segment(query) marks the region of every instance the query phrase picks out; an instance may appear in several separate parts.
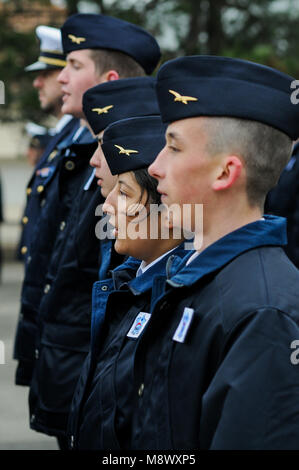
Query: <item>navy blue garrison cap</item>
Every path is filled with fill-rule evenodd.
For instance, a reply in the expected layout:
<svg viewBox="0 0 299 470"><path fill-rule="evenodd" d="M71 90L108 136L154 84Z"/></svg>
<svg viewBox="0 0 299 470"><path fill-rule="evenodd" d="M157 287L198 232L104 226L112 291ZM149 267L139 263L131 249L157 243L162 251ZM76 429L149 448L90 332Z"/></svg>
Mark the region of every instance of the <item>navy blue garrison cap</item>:
<svg viewBox="0 0 299 470"><path fill-rule="evenodd" d="M291 84L294 78L272 68L244 60L225 57L209 56L190 56L175 59L165 63L160 69L157 76L157 91L162 120L168 122L199 116L220 116L242 118L257 121L273 127L287 134L293 141L299 137L299 107L291 103Z"/></svg>
<svg viewBox="0 0 299 470"><path fill-rule="evenodd" d="M154 37L142 28L138 26L120 19L100 14L76 14L69 17L65 22L61 29L62 35L63 49L66 54L72 51L82 49L107 49L120 51L132 57L135 61L141 65L147 74L151 74L156 67L160 59L161 55L159 46Z"/></svg>
<svg viewBox="0 0 299 470"><path fill-rule="evenodd" d="M162 122L160 116L148 116L144 117L140 117L124 119L116 122L107 127L104 133L103 139L102 150L106 159L111 172L114 175L130 171L148 167L155 159L158 154L165 144L165 133L166 127Z"/></svg>
<svg viewBox="0 0 299 470"><path fill-rule="evenodd" d="M83 108L86 118L94 133L97 134L107 127L111 123L125 118L160 114L155 89L155 79L151 77L138 77L105 82L94 87L85 92L83 96Z"/></svg>

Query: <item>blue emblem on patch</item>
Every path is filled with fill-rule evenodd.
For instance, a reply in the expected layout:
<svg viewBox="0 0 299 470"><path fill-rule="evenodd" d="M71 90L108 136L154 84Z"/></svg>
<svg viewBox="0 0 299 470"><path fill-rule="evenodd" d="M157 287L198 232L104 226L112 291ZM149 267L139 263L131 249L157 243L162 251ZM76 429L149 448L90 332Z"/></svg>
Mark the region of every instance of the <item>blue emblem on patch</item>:
<svg viewBox="0 0 299 470"><path fill-rule="evenodd" d="M138 338L140 334L141 334L149 320L151 315L148 313L144 312L140 312L135 319L133 324L128 333L127 336L131 338Z"/></svg>

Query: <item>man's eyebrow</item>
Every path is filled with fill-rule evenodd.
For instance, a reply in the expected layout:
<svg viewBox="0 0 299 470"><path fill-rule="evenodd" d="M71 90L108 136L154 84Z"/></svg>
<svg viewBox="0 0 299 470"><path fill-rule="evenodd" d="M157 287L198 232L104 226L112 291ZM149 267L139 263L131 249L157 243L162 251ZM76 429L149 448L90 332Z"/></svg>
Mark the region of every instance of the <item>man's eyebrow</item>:
<svg viewBox="0 0 299 470"><path fill-rule="evenodd" d="M166 138L168 137L170 139L178 140L178 141L182 140L182 137L177 133L173 131L170 131L166 133Z"/></svg>
<svg viewBox="0 0 299 470"><path fill-rule="evenodd" d="M67 57L67 61L72 63L75 62L79 63L79 64L83 65L83 62L76 58L70 57L71 58Z"/></svg>

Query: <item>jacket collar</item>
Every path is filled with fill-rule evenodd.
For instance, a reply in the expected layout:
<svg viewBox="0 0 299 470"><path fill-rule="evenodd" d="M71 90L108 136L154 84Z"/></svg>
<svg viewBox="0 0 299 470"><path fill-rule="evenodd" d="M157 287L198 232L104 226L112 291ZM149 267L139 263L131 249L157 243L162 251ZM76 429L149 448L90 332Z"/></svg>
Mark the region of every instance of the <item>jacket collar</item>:
<svg viewBox="0 0 299 470"><path fill-rule="evenodd" d="M254 248L265 246L281 246L287 244L286 225L286 218L268 215L264 215L264 219L246 225L234 231L223 237L213 244L209 246L193 260L190 264L186 266L186 262L193 252L187 255L180 263L177 267L176 272L172 267L171 271L172 275L166 282L173 287L177 287L190 286L206 275L211 273L219 269L242 253Z"/></svg>
<svg viewBox="0 0 299 470"><path fill-rule="evenodd" d="M113 271L113 278L115 289L130 289L133 295L140 295L152 289L153 283L153 277L156 276L163 275L166 279L166 266L169 258L173 258L174 260L173 266L176 268L182 257L186 255L186 250L184 250L184 243L182 243L172 250L168 257L167 253L156 263L142 274L136 278L136 272L141 262L134 259L135 258L130 258L122 265ZM123 275L130 276L130 279L125 279Z"/></svg>
<svg viewBox="0 0 299 470"><path fill-rule="evenodd" d="M123 263L115 268L111 273L112 278L113 282L113 289L116 290L127 289L128 282L135 277L137 269L140 265L141 261L133 257L128 257Z"/></svg>

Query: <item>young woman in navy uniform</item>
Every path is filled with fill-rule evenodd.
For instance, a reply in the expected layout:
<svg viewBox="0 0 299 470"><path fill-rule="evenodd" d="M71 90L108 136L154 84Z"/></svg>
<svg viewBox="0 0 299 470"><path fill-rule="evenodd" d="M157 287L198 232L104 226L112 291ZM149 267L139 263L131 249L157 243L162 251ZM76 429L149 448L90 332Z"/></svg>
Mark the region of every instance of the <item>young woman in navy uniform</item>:
<svg viewBox="0 0 299 470"><path fill-rule="evenodd" d="M134 355L140 339L150 320L152 303L156 297L152 289L153 279L159 284L165 280L167 262L175 255L177 263L188 253L183 247L181 235L174 239L172 228L169 238L161 239L161 224L165 223L165 211L152 220L150 204L159 204L160 198L156 190L156 181L148 175L146 168L153 160L163 145L165 129L159 117L142 117L129 119L117 122L108 127L104 133L102 149L112 174L118 174L118 181L106 200L104 208L110 216L110 222L115 228L115 250L120 253L130 255L127 261L112 272L112 278L95 283L93 290L93 305L91 338L91 351L83 368L72 403L68 430L70 447L78 449L113 449L128 448L131 438L131 423L133 396L133 367ZM141 238L129 238L129 226L135 226ZM156 223L158 228L158 237L150 239L150 232Z"/></svg>

